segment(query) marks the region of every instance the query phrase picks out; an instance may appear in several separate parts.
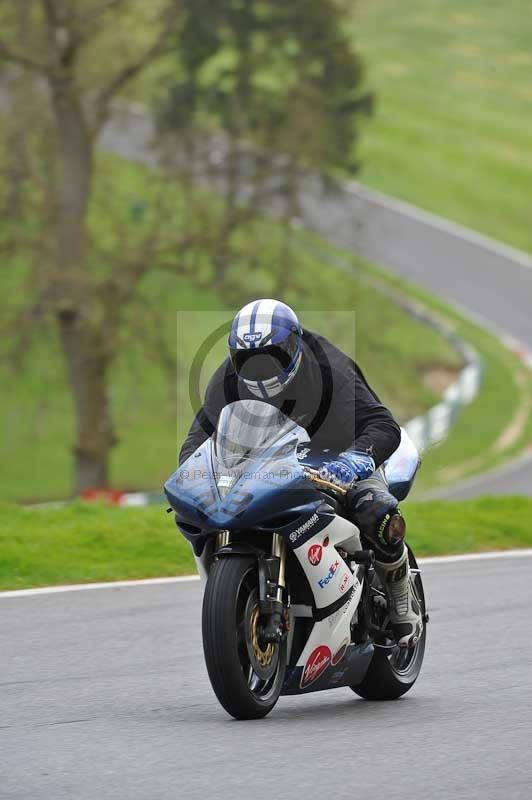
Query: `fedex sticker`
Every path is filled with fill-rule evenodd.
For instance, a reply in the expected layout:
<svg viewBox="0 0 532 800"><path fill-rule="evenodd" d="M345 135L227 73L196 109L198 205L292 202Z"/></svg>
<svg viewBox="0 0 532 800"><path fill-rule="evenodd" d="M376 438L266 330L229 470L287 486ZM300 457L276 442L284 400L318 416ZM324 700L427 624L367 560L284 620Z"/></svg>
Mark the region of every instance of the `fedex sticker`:
<svg viewBox="0 0 532 800"><path fill-rule="evenodd" d="M330 565L329 571L327 575L322 578L318 581L319 585L322 589L331 581L339 567L339 561L337 560Z"/></svg>

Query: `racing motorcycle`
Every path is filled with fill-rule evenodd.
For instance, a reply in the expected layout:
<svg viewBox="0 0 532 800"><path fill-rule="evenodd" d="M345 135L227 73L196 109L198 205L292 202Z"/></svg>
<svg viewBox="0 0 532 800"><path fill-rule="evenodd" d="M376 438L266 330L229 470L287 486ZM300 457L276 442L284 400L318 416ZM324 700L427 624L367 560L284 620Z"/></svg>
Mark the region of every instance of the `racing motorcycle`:
<svg viewBox="0 0 532 800"><path fill-rule="evenodd" d="M343 516L346 491L320 477L320 466L336 456L332 451L314 449L305 430L278 409L259 400L240 400L224 407L214 434L198 448L165 483L165 492L180 530L192 546L197 566L205 586L202 617L203 648L210 681L221 705L237 720L267 716L281 695L295 695L346 686L365 699L382 700L395 699L410 690L420 673L425 647L427 617L421 576L413 552L409 551L412 587L423 612L424 628L414 648L398 648L389 621L386 596L374 566L374 551L365 547L358 528ZM384 468L391 491L401 500L408 494L418 463L417 452L403 431L402 444Z"/></svg>

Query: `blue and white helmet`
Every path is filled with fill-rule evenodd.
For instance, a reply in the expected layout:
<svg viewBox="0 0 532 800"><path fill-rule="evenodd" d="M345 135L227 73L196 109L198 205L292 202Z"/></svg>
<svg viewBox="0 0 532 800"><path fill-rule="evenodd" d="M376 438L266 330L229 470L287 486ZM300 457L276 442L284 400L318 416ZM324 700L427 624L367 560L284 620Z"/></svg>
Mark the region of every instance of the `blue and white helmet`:
<svg viewBox="0 0 532 800"><path fill-rule="evenodd" d="M253 395L265 400L279 394L294 377L300 365L302 357L302 328L294 311L284 303L271 299L261 299L250 303L243 307L234 318L228 340L231 361L237 374Z"/></svg>

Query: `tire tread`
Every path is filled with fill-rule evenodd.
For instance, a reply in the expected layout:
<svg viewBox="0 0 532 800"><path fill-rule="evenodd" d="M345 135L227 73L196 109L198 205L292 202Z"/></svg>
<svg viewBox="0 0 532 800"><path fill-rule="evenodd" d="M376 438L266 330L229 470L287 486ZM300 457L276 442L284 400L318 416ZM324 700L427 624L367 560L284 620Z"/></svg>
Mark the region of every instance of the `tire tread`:
<svg viewBox="0 0 532 800"><path fill-rule="evenodd" d="M238 590L245 575L254 565L254 560L247 557L232 557L219 560L212 565L204 596L202 618L203 643L206 666L213 689L220 703L228 713L237 719L254 719L266 716L278 700L278 693L270 701L263 701L253 695L248 686L239 660L235 637L235 615Z"/></svg>

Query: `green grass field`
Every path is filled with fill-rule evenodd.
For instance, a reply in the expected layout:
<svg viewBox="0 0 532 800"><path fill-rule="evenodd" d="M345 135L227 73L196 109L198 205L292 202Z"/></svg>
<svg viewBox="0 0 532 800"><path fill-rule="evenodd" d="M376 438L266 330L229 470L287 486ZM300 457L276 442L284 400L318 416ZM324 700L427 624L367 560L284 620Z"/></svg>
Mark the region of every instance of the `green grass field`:
<svg viewBox="0 0 532 800"><path fill-rule="evenodd" d="M515 355L502 346L496 337L466 320L462 315L419 288L375 268L368 268L378 281L390 288L397 289L402 296L411 300L417 300L450 327L463 339L473 345L483 362L483 380L480 393L471 403L461 410L455 419L448 438L441 444L424 453L414 492L414 497L427 490L458 482L462 479L492 468L520 453L529 446L532 439L532 374ZM501 387L504 387L505 403L501 404Z"/></svg>
<svg viewBox="0 0 532 800"><path fill-rule="evenodd" d="M509 0L505 4L489 0L413 0L399 5L395 0L360 0L346 5L346 26L365 62L368 86L376 92L375 115L365 124L358 154L362 169L359 176L362 183L420 206L532 253L530 190L532 183L532 50L532 7L529 0ZM146 73L130 90L132 98L145 102L157 95L170 62L163 59Z"/></svg>
<svg viewBox="0 0 532 800"><path fill-rule="evenodd" d="M0 504L0 590L67 583L90 582L187 574L195 571L190 547L176 530L172 515L165 515L164 506L141 508L106 507L96 504L75 503L67 507L26 509L6 504ZM532 546L532 531L529 521L532 511L532 500L520 498L485 498L478 501L455 503L406 503L405 508L409 526L409 540L418 556Z"/></svg>
<svg viewBox="0 0 532 800"><path fill-rule="evenodd" d="M142 296L151 312L145 316L140 302L133 322L142 328L142 336L131 337L128 330L124 331L126 345L112 372L111 401L120 440L112 455L112 484L128 490L158 488L175 466L178 445L183 439L193 414L188 397L188 373L193 354L211 329L231 318L232 309L225 310L213 290L195 288L183 280L153 267L142 285ZM322 331L358 359L372 382L400 419L408 419L429 407L438 399L434 390L424 381L427 371L435 366L453 370L461 364L455 351L436 332L414 320L388 300L366 287L354 276L339 275L334 269L322 266L321 259L305 253L299 256L302 279L289 285L287 297L299 310L304 324ZM0 382L10 390L0 395L0 414L4 427L0 452L5 468L0 487L0 497L5 500L24 501L68 497L70 486L70 449L75 431L70 399L65 387L63 367L54 330L50 325L35 336L28 352L14 361L6 358L0 369ZM149 175L137 166L106 157L103 162L116 189L115 202L125 210L148 190ZM271 264L266 246L262 248L261 260L240 283L236 307L255 296L271 296L273 289ZM25 271L22 264L11 264L12 269L0 270L0 288L5 304L19 305L25 289ZM207 359L201 376L203 386L213 368L226 356L225 340L220 339ZM103 215L94 215L92 222L106 238L116 235ZM279 229L271 222L263 223L271 242ZM232 266L242 277L246 272L246 260ZM384 336L375 320L385 317L387 322ZM176 189L176 215L181 202Z"/></svg>
<svg viewBox="0 0 532 800"><path fill-rule="evenodd" d="M528 251L532 251L531 195L532 177L532 85L530 79L532 67L532 7L527 0L510 0L503 4L488 0L469 2L462 0L414 0L399 5L395 0L376 0L354 3L350 28L367 66L368 83L377 93L376 115L368 123L362 140L360 180L372 187L404 199Z"/></svg>
<svg viewBox="0 0 532 800"><path fill-rule="evenodd" d="M517 356L500 343L497 337L473 324L460 313L418 287L371 264L365 264L363 271L350 254L330 247L326 249L318 239L308 239L322 256L322 261L342 273L354 272L358 279L376 286L401 302L413 303L439 320L449 330L474 347L481 361L483 377L480 392L469 405L456 411L449 436L445 441L423 453L422 467L418 474L413 497L422 496L426 490L439 488L496 466L520 453L529 446L532 439L532 374ZM504 387L505 403L501 404L501 387ZM411 346L414 352L417 345L412 341Z"/></svg>
<svg viewBox="0 0 532 800"><path fill-rule="evenodd" d="M532 175L532 90L530 86L532 10L526 1L467 3L462 0L415 0L399 7L390 0L354 4L351 30L367 64L368 82L377 92L376 116L366 124L360 148L363 182L523 248L532 250L530 191ZM73 417L54 334L50 332L36 340L24 362L0 367L1 384L10 388L0 396L0 413L3 423L0 451L5 468L0 485L0 496L11 501L64 497L69 493L69 451L73 436ZM111 399L121 438L112 458L113 484L129 489L157 487L174 464L177 443L184 433L191 413L184 392L175 389L175 372L154 355L153 346L129 346L114 368ZM501 437L530 396L530 384L514 358L476 329L456 319L457 328L483 352L488 367L482 396L461 415L449 441L426 456L419 483L421 489L474 473L518 451L532 435L531 415L501 451ZM356 354L381 396L403 420L430 406L436 395L421 380L430 365L456 366L456 358L435 334L420 328L390 304L356 283L342 280L342 306L357 310L357 329L365 333L356 341ZM216 311L220 304L212 291L197 291L155 269L142 290L158 303L159 316L152 329L175 352L176 309ZM337 308L338 278L311 258L305 263L310 291L293 290L287 299L303 309ZM146 178L137 168L117 163L111 170L110 183L119 190L124 209L142 193ZM1 295L17 305L23 296L23 263L0 271ZM269 294L268 272L264 266L253 274L252 284L240 299ZM133 94L143 100L150 96L164 64L145 76ZM185 374L191 343L186 341L176 357L178 372ZM376 316L387 319L387 339L378 338L374 323ZM504 385L507 401L504 412L497 399Z"/></svg>

